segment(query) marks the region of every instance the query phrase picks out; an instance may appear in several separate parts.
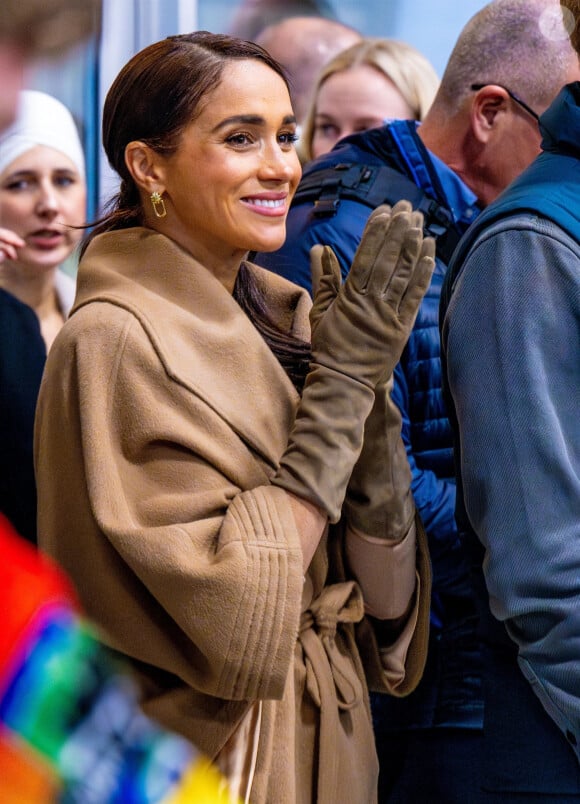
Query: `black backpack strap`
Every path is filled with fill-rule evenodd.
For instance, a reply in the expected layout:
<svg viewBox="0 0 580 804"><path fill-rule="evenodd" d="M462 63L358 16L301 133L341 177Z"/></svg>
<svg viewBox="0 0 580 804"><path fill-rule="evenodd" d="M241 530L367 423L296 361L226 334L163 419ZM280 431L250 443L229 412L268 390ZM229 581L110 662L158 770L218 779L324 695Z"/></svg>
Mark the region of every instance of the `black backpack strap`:
<svg viewBox="0 0 580 804"><path fill-rule="evenodd" d="M303 176L293 200L293 204L311 201L314 205L313 213L316 218L332 217L336 212L342 199L355 200L363 203L373 209L384 203L392 205L402 199L408 200L414 208L422 212L424 217L424 231L426 235L436 238L438 256L447 264L462 234L455 227L451 213L434 199L425 194L413 181L392 168L386 166L340 163L335 166L314 171Z"/></svg>

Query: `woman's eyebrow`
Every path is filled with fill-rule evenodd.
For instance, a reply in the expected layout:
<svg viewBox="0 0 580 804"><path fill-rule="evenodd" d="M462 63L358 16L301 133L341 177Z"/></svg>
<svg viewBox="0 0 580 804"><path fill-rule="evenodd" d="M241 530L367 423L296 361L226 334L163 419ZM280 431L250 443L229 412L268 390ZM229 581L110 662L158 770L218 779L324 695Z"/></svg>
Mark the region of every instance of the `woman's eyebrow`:
<svg viewBox="0 0 580 804"><path fill-rule="evenodd" d="M249 114L247 115L234 115L223 120L218 123L213 130L215 132L226 126L234 124L256 125L261 126L266 125L266 120L262 116ZM282 125L286 125L296 123L296 117L293 115L288 115L282 119Z"/></svg>
<svg viewBox="0 0 580 804"><path fill-rule="evenodd" d="M6 175L5 180L12 180L20 178L24 178L36 175L36 170L32 169L27 169L25 168Z"/></svg>

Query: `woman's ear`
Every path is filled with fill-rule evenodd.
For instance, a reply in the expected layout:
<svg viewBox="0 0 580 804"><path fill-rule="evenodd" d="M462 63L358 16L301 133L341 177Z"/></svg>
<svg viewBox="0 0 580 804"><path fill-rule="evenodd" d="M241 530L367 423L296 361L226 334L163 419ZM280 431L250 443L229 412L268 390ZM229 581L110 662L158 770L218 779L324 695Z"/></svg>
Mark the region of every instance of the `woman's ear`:
<svg viewBox="0 0 580 804"><path fill-rule="evenodd" d="M147 145L140 141L133 141L128 143L125 149L125 162L130 173L137 186L149 195L153 192L158 192L162 194L164 190L163 179L163 171L159 160L159 156Z"/></svg>
<svg viewBox="0 0 580 804"><path fill-rule="evenodd" d="M482 143L486 143L493 133L502 114L508 110L509 98L508 94L503 87L489 84L478 90L473 100L471 108L471 127L476 138Z"/></svg>

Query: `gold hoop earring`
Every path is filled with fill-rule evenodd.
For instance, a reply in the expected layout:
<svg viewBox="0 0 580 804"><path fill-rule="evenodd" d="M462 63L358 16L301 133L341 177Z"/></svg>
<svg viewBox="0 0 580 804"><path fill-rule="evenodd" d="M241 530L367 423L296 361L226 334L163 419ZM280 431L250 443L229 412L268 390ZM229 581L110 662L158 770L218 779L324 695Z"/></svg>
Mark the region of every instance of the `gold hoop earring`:
<svg viewBox="0 0 580 804"><path fill-rule="evenodd" d="M154 213L157 218L164 218L167 213L163 198L157 191L154 191L150 197L151 202Z"/></svg>

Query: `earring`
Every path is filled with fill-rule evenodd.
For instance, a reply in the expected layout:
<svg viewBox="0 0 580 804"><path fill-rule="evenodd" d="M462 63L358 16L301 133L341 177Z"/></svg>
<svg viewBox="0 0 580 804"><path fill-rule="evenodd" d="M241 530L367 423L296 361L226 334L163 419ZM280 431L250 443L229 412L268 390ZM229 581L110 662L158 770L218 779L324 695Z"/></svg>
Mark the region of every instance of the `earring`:
<svg viewBox="0 0 580 804"><path fill-rule="evenodd" d="M150 198L154 213L157 218L164 218L167 214L165 205L162 197L156 190L151 194Z"/></svg>

